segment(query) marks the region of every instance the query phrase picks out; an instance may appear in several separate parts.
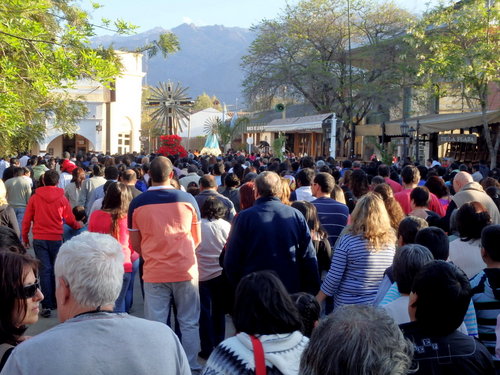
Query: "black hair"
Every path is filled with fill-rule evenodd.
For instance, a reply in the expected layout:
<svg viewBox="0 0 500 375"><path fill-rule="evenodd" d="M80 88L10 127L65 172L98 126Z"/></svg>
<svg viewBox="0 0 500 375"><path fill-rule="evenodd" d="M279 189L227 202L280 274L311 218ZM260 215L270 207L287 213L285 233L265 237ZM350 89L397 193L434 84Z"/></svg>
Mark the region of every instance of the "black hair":
<svg viewBox="0 0 500 375"><path fill-rule="evenodd" d="M224 218L228 209L225 206L216 196L211 196L206 198L201 208L201 214L202 218L205 218L209 220Z"/></svg>
<svg viewBox="0 0 500 375"><path fill-rule="evenodd" d="M429 225L425 220L418 217L413 216L409 216L400 221L397 232L397 237L402 237L403 244L408 244L415 243L415 239L417 234L421 229L425 228Z"/></svg>
<svg viewBox="0 0 500 375"><path fill-rule="evenodd" d="M50 169L51 170L47 170L43 175L43 180L44 186L55 186L58 184L59 180L59 175L57 171Z"/></svg>
<svg viewBox="0 0 500 375"><path fill-rule="evenodd" d="M413 189L410 194L410 198L414 203L416 207L428 207L429 200L430 196L429 191L425 186L418 186Z"/></svg>
<svg viewBox="0 0 500 375"><path fill-rule="evenodd" d="M389 177L390 173L390 169L386 164L382 164L378 166L378 175L382 176L383 177Z"/></svg>
<svg viewBox="0 0 500 375"><path fill-rule="evenodd" d="M312 183L314 179L315 173L313 169L311 168L304 168L297 173L295 177L297 182L300 183L300 186L310 186Z"/></svg>
<svg viewBox="0 0 500 375"><path fill-rule="evenodd" d="M418 231L417 235L415 237L415 243L422 245L426 247L430 250L433 255L435 260L447 260L449 256L449 242L448 237L444 231L440 228L436 227L427 227L429 228L424 228Z"/></svg>
<svg viewBox="0 0 500 375"><path fill-rule="evenodd" d="M438 198L444 197L449 195L449 190L445 183L443 179L437 176L429 176L425 184L425 187L427 187L431 193L435 194Z"/></svg>
<svg viewBox="0 0 500 375"><path fill-rule="evenodd" d="M222 175L224 173L225 169L224 164L221 162L217 162L213 167L212 171L214 175Z"/></svg>
<svg viewBox="0 0 500 375"><path fill-rule="evenodd" d="M500 240L500 225L489 225L482 229L481 238L481 245L492 260L496 262L500 262L500 246L499 248Z"/></svg>
<svg viewBox="0 0 500 375"><path fill-rule="evenodd" d="M4 249L0 249L0 301L2 301L2 306L0 309L0 342L16 346L20 338L26 330L27 327L23 325L19 326L19 322L15 319L26 315L27 307L27 302L23 295L23 283L27 268L33 270L36 276L38 267L38 261L27 254L20 254Z"/></svg>
<svg viewBox="0 0 500 375"><path fill-rule="evenodd" d="M291 298L297 308L302 321L302 332L305 336L310 337L315 326L315 323L319 321L321 308L319 304L314 296L310 294L304 292L300 292L291 295Z"/></svg>
<svg viewBox="0 0 500 375"><path fill-rule="evenodd" d="M401 247L397 250L393 260L393 274L394 280L397 284L398 289L401 294L410 294L413 281L416 275L424 265L433 260L434 260L432 253L424 246L416 244L410 244Z"/></svg>
<svg viewBox="0 0 500 375"><path fill-rule="evenodd" d="M325 172L319 172L314 178L314 183L318 184L321 188L321 192L331 194L335 186L335 180L332 175Z"/></svg>
<svg viewBox="0 0 500 375"><path fill-rule="evenodd" d="M236 187L240 185L240 181L236 174L232 173L229 173L225 176L224 181L224 185L228 188L232 187Z"/></svg>
<svg viewBox="0 0 500 375"><path fill-rule="evenodd" d="M109 165L111 166L107 166L104 171L104 176L106 180L117 180L119 176L119 172L118 168L114 165Z"/></svg>
<svg viewBox="0 0 500 375"><path fill-rule="evenodd" d="M21 242L19 237L14 230L6 226L0 226L0 248L4 249L8 249L10 251L22 254L26 254L26 250Z"/></svg>
<svg viewBox="0 0 500 375"><path fill-rule="evenodd" d="M469 202L462 205L458 210L456 216L457 228L462 241L468 241L481 238L481 232L485 226L491 224L491 218L489 213L485 207L479 202Z"/></svg>
<svg viewBox="0 0 500 375"><path fill-rule="evenodd" d="M422 180L426 180L428 172L428 170L425 166L421 165L418 165L417 168L419 172L421 181Z"/></svg>
<svg viewBox="0 0 500 375"><path fill-rule="evenodd" d="M472 292L470 284L468 279L464 272L452 263L441 260L435 260L423 266L421 270L416 276L411 291L417 295L417 300L414 306L416 308L415 317L417 322L425 334L429 334L435 336L442 336L447 335L455 331L462 323L470 303Z"/></svg>
<svg viewBox="0 0 500 375"><path fill-rule="evenodd" d="M415 166L407 165L402 169L401 173L401 177L404 183L406 184L410 184L414 183L415 184L419 182L420 178L420 174L418 170Z"/></svg>
<svg viewBox="0 0 500 375"><path fill-rule="evenodd" d="M350 160L345 160L343 161L342 162L342 167L345 168L352 168L352 161Z"/></svg>
<svg viewBox="0 0 500 375"><path fill-rule="evenodd" d="M233 321L237 332L244 332L250 335L264 335L284 333L290 333L302 328L300 317L297 309L280 279L271 271L257 271L249 274L242 278L236 289L233 317Z"/></svg>

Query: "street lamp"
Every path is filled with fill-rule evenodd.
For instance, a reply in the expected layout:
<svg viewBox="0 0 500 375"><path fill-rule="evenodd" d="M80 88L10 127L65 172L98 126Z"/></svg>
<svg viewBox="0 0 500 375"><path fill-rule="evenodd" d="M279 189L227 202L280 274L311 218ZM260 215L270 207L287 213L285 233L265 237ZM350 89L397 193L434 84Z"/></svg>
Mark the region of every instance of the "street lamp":
<svg viewBox="0 0 500 375"><path fill-rule="evenodd" d="M411 127L410 128L408 131L408 135L409 135L410 142L415 139L415 136L416 132L415 128Z"/></svg>
<svg viewBox="0 0 500 375"><path fill-rule="evenodd" d="M401 133L403 137L403 166L406 161L407 157L407 147L406 138L408 135L409 127L406 121L406 119L403 119L403 121L401 125L400 124Z"/></svg>
<svg viewBox="0 0 500 375"><path fill-rule="evenodd" d="M419 120L417 120L416 127L415 146L416 144L416 161L419 162L419 136L420 124Z"/></svg>

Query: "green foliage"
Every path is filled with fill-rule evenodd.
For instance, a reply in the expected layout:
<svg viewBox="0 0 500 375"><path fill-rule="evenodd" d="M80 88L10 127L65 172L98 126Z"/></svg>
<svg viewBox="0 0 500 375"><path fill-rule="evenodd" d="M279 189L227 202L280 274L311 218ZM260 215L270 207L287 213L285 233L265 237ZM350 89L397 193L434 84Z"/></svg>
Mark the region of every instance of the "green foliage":
<svg viewBox="0 0 500 375"><path fill-rule="evenodd" d="M108 49L92 49L88 39L94 35L94 27L89 21L89 15L70 0L51 1L47 0L5 0L0 3L0 154L6 154L27 148L42 137L48 122L53 122L54 126L67 132L73 131L76 123L85 113L84 108L75 96L70 95L67 89L74 87L76 79L88 77L108 86L120 72L120 65L116 56ZM122 21L109 24L119 32L126 32L130 30L130 25Z"/></svg>
<svg viewBox="0 0 500 375"><path fill-rule="evenodd" d="M176 35L170 32L166 32L159 35L159 39L145 45L141 47L136 49L136 52L142 53L146 52L149 58L156 56L161 51L163 58L167 58L171 54L176 52L180 50L180 45Z"/></svg>
<svg viewBox="0 0 500 375"><path fill-rule="evenodd" d="M193 106L193 112L195 112L203 110L209 108L213 108L222 111L222 107L220 102L216 96L215 95L211 97L207 94L204 92L203 94L198 96L195 100L195 102Z"/></svg>
<svg viewBox="0 0 500 375"><path fill-rule="evenodd" d="M341 0L302 0L295 6L289 5L277 19L263 21L253 29L258 34L242 64L246 74L244 82L245 92L250 102L259 101L279 95L286 91L286 95L294 98L301 97L314 106L319 113L334 111L344 120L344 140L352 123L357 124L372 110L378 111L380 106L386 108L398 102L400 90L406 73L401 67L400 55L407 49L405 42L399 37L408 24L409 13L395 6L393 2L378 3L362 0L351 0L350 18L347 11L348 2ZM349 57L349 25L352 46L364 46L355 48ZM348 68L352 58L352 71ZM348 98L352 88L352 101Z"/></svg>
<svg viewBox="0 0 500 375"><path fill-rule="evenodd" d="M491 158L491 167L496 166L496 157L500 143L500 132L498 132L494 145L485 114L487 110L490 82L497 81L500 74L500 35L498 30L499 14L499 8L497 4L482 0L461 1L455 5L441 6L431 11L419 22L414 24L410 30L408 39L412 45L418 52L418 75L424 79L427 85L436 88L435 92L439 95L439 82L459 82L463 84L462 94L469 100L477 102L483 112L483 122L484 134Z"/></svg>
<svg viewBox="0 0 500 375"><path fill-rule="evenodd" d="M283 161L283 148L285 144L286 140L286 136L279 136L273 140L272 145L273 152L273 156L278 158Z"/></svg>

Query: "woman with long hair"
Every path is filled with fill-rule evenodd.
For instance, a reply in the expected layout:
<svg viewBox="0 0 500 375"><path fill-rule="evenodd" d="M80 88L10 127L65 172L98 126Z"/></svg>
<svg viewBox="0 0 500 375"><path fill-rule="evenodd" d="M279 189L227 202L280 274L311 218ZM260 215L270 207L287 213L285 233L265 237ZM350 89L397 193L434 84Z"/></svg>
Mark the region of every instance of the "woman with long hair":
<svg viewBox="0 0 500 375"><path fill-rule="evenodd" d="M375 186L373 191L381 197L383 201L390 218L392 228L397 231L400 223L405 217L404 211L402 209L400 204L395 200L393 191L390 185L386 183L382 183Z"/></svg>
<svg viewBox="0 0 500 375"><path fill-rule="evenodd" d="M395 252L395 243L396 239L394 230L391 226L390 218L383 201L377 194L369 192L358 201L351 217L351 223L339 239L334 252L330 269L317 296L318 301L322 301L328 296L334 296L335 308L342 305L351 304L370 304L375 297L385 271L392 263Z"/></svg>
<svg viewBox="0 0 500 375"><path fill-rule="evenodd" d="M44 297L40 289L37 277L38 261L29 256L24 254L15 253L4 249L0 249L0 363L0 372L3 367L14 347L25 339L23 335L29 324L33 324L37 322L40 308L39 303Z"/></svg>
<svg viewBox="0 0 500 375"><path fill-rule="evenodd" d="M281 183L281 189L280 193L278 197L284 205L291 205L290 199L291 193L290 184L290 180L284 177L280 177Z"/></svg>
<svg viewBox="0 0 500 375"><path fill-rule="evenodd" d="M368 177L365 171L361 170L362 169L358 169L353 171L350 177L349 183L349 187L352 192L354 196L356 201L369 192L369 188Z"/></svg>
<svg viewBox="0 0 500 375"><path fill-rule="evenodd" d="M236 290L235 301L232 317L237 334L225 340L217 346L210 356L207 362L202 374L217 374L236 375L261 373L294 375L298 374L300 357L308 342L307 338L301 332L302 325L299 313L280 279L272 271L261 271L248 274L242 278Z"/></svg>
<svg viewBox="0 0 500 375"><path fill-rule="evenodd" d="M102 208L93 212L90 217L88 225L88 231L106 234L109 234L118 240L122 246L122 250L124 255L124 275L122 289L118 298L115 303L115 312L126 312L125 299L125 295L130 283L134 281L131 279L132 271L132 251L129 245L129 236L127 222L127 217L128 209L132 196L130 191L127 185L113 181L108 187L102 203Z"/></svg>
<svg viewBox="0 0 500 375"><path fill-rule="evenodd" d="M85 180L86 176L84 169L77 167L72 172L72 178L69 184L65 188L65 195L69 202L72 208L78 205L80 191L82 185Z"/></svg>
<svg viewBox="0 0 500 375"><path fill-rule="evenodd" d="M307 201L295 201L290 205L294 208L300 211L304 216L308 225L316 252L318 262L318 266L320 274L327 273L330 268L332 251L328 238L328 234L321 225L318 216L316 207L311 203Z"/></svg>

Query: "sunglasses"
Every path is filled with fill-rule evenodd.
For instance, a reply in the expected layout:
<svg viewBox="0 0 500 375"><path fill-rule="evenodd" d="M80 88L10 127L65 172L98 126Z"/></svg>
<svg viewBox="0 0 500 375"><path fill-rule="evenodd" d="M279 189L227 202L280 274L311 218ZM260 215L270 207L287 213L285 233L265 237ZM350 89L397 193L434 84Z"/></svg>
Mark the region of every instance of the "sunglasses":
<svg viewBox="0 0 500 375"><path fill-rule="evenodd" d="M40 289L40 286L38 278L37 280L36 278L35 283L25 286L22 289L22 294L21 298L26 298L26 299L34 297L36 294L38 289Z"/></svg>

